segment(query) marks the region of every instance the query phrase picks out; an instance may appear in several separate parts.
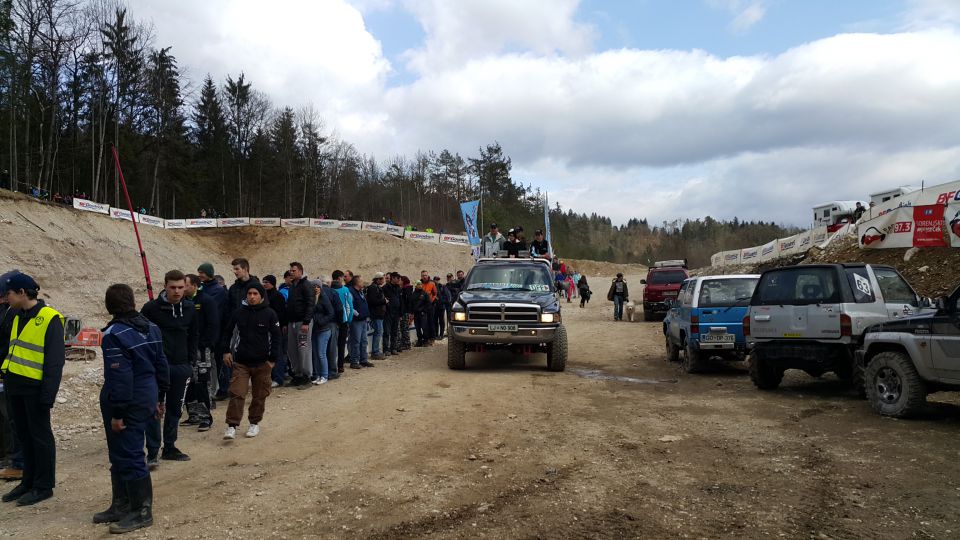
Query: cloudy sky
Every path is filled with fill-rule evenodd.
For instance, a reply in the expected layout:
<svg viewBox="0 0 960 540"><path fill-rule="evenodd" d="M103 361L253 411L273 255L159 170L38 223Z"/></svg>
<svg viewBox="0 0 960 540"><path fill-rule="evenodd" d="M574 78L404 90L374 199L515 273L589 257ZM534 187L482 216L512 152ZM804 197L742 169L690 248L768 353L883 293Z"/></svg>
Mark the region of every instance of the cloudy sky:
<svg viewBox="0 0 960 540"><path fill-rule="evenodd" d="M865 199L869 193L900 185L936 184L960 178L960 0L385 0L130 0L134 17L152 21L158 45L170 46L190 78L198 83L207 72L219 79L242 71L279 106L313 104L335 135L380 158L446 148L474 157L479 147L496 140L513 159L515 179L544 188L565 208L608 215L618 224L635 217L659 221L706 216L769 220L801 226L810 222L812 205L825 200Z"/></svg>

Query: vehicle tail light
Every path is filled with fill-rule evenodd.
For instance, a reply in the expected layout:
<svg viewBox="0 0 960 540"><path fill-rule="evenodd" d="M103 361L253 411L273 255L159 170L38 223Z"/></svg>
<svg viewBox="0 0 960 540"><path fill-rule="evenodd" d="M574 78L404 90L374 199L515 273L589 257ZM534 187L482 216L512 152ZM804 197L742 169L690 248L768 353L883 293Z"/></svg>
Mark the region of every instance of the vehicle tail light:
<svg viewBox="0 0 960 540"><path fill-rule="evenodd" d="M699 317L696 315L692 315L690 319L691 326L690 330L691 334L700 334L699 323Z"/></svg>
<svg viewBox="0 0 960 540"><path fill-rule="evenodd" d="M849 337L853 335L852 326L852 321L850 316L846 314L841 314L840 317L841 337Z"/></svg>
<svg viewBox="0 0 960 540"><path fill-rule="evenodd" d="M744 317L742 321L743 334L746 337L750 336L750 319L749 315L745 317Z"/></svg>

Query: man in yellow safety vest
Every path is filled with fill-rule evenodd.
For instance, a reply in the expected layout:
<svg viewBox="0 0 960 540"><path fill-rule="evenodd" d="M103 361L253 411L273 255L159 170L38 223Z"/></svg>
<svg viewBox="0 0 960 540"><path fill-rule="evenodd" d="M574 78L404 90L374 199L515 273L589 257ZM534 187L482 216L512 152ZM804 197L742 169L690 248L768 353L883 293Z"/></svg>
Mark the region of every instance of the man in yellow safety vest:
<svg viewBox="0 0 960 540"><path fill-rule="evenodd" d="M0 331L9 337L9 344L0 367L13 425L22 448L24 464L23 475L20 484L1 498L3 502L16 501L18 506L32 505L52 497L55 480L55 442L51 427L51 411L60 385L65 358L63 316L37 298L39 287L33 278L23 273L18 273L6 278L4 285L6 298L13 315Z"/></svg>

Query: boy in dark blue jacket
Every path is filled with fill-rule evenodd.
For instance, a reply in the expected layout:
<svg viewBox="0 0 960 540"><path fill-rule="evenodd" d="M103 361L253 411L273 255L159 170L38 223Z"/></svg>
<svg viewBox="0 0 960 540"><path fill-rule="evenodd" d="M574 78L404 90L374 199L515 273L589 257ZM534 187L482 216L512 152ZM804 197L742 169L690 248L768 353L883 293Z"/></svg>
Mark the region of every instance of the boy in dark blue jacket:
<svg viewBox="0 0 960 540"><path fill-rule="evenodd" d="M100 406L106 434L109 457L111 465L112 500L110 508L93 516L94 523L112 523L110 530L115 533L127 532L152 525L152 485L144 454L145 432L148 422L163 415L163 404L159 397L169 389L168 368L160 329L136 311L133 290L126 284L114 284L107 289L105 299L106 309L114 317L103 331L102 346L104 362L104 383L100 396Z"/></svg>
<svg viewBox="0 0 960 540"><path fill-rule="evenodd" d="M363 282L360 276L353 276L349 289L352 296L353 308L353 318L350 324L350 352L351 368L356 369L363 367L371 367L375 366L368 361L367 338L368 321L370 317L370 311L364 291Z"/></svg>

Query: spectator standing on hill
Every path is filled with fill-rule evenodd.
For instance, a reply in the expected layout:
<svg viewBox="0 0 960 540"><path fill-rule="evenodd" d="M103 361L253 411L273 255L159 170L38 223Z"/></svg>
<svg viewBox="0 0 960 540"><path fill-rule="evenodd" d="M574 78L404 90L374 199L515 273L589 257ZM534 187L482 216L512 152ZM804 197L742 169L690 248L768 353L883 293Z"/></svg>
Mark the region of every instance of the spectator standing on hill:
<svg viewBox="0 0 960 540"><path fill-rule="evenodd" d="M308 384L311 380L313 363L312 346L313 313L314 305L314 292L312 286L305 277L302 265L298 262L290 262L290 270L293 281L286 306L287 336L287 351L290 367L294 374L292 384L296 386Z"/></svg>
<svg viewBox="0 0 960 540"><path fill-rule="evenodd" d="M412 347L410 336L410 326L414 318L413 303L412 296L413 298L414 288L410 279L406 276L401 276L401 294L402 314L400 324L400 344L401 350L410 350Z"/></svg>
<svg viewBox="0 0 960 540"><path fill-rule="evenodd" d="M452 303L452 297L449 290L440 280L440 276L434 276L434 284L437 290L437 297L435 319L435 327L437 330L437 339L443 339L446 329L446 323Z"/></svg>
<svg viewBox="0 0 960 540"><path fill-rule="evenodd" d="M351 282L350 292L353 299L353 317L350 329L351 334L350 341L350 367L355 370L364 367L374 367L368 360L367 353L367 331L370 314L369 307L365 296L362 278L358 276L354 276Z"/></svg>
<svg viewBox="0 0 960 540"><path fill-rule="evenodd" d="M223 320L225 324L228 317L237 309L242 306L246 298L246 289L254 282L259 283L259 279L250 273L249 261L245 258L235 258L231 263L233 273L236 279L227 292L227 300L223 314ZM228 399L228 390L232 376L231 368L223 364L222 359L223 351L219 351L220 362L218 366L218 379L219 387L215 399L219 401Z"/></svg>
<svg viewBox="0 0 960 540"><path fill-rule="evenodd" d="M335 380L339 378L338 353L339 349L338 345L340 321L345 320L344 308L341 301L340 297L332 287L333 280L328 279L323 282L322 292L330 302L333 312L327 326L330 331L330 335L327 344L326 356L327 360L327 380Z"/></svg>
<svg viewBox="0 0 960 540"><path fill-rule="evenodd" d="M314 288L316 300L313 313L313 372L312 383L316 385L324 384L328 381L329 371L327 353L331 333L330 322L335 318L336 314L328 296L323 291L323 284L320 279L310 281Z"/></svg>
<svg viewBox="0 0 960 540"><path fill-rule="evenodd" d="M194 303L197 318L199 351L192 366L192 373L185 399L188 417L181 425L198 425L198 431L208 431L212 426L210 381L213 367L216 363L215 352L219 344L219 338L222 327L221 308L213 297L207 295L202 289L202 280L198 275L188 274L187 278L186 297Z"/></svg>
<svg viewBox="0 0 960 540"><path fill-rule="evenodd" d="M278 317L281 329L286 329L286 298L276 286L277 280L274 275L266 275L262 281L262 285L266 294L265 301ZM286 346L287 340L281 340L281 354L274 366L271 377L273 382L271 387L278 387L283 385L287 369Z"/></svg>
<svg viewBox="0 0 960 540"><path fill-rule="evenodd" d="M607 296L609 300L614 302L614 317L615 321L622 321L623 313L623 304L629 300L628 286L623 277L623 273L618 273L612 283Z"/></svg>
<svg viewBox="0 0 960 540"><path fill-rule="evenodd" d="M383 293L382 288L384 277L384 273L378 272L374 276L372 282L366 289L366 298L370 312L370 325L373 331L371 347L371 358L375 360L380 360L385 358L383 345L384 327L384 321L387 311L387 300Z"/></svg>
<svg viewBox="0 0 960 540"><path fill-rule="evenodd" d="M350 290L350 286L345 280L345 273L339 270L335 270L332 275L331 287L338 296L340 300L343 311L343 315L339 318L338 325L337 352L338 373L343 373L346 357L348 353L347 348L348 336L350 332L350 326L352 322L354 310L353 305L353 296Z"/></svg>
<svg viewBox="0 0 960 540"><path fill-rule="evenodd" d="M435 285L431 279L429 274L426 270L422 270L421 275L421 282L423 286L423 291L428 295L428 304L425 311L423 327L425 341L428 345L432 345L436 337L435 316L437 301L437 290Z"/></svg>
<svg viewBox="0 0 960 540"><path fill-rule="evenodd" d="M421 282L417 282L410 301L411 311L414 316L414 322L417 338L416 347L423 347L427 345L428 341L428 337L426 331L427 326L426 321L429 308L429 296L424 290L424 284Z"/></svg>
<svg viewBox="0 0 960 540"><path fill-rule="evenodd" d="M289 270L284 272L283 277L284 283L278 287L278 291L282 294L285 301L287 301L289 297L289 289L293 281L292 276Z"/></svg>
<svg viewBox="0 0 960 540"><path fill-rule="evenodd" d="M403 308L401 298L402 291L400 281L400 276L397 272L392 272L388 275L389 281L382 288L383 294L387 302L386 315L384 321L384 354L398 355L400 352L400 320L403 316L402 312Z"/></svg>
<svg viewBox="0 0 960 540"><path fill-rule="evenodd" d="M217 332L218 338L215 343L219 344L219 335L228 315L228 291L221 283L222 279L218 280L213 266L209 261L198 265L197 274L201 282L200 292L207 299L211 299L213 304L218 308L218 319L221 325ZM215 350L214 358L215 362L211 365L209 388L210 396L215 396L219 390L220 382L219 375L222 363L221 356L223 351ZM212 409L213 403L209 403Z"/></svg>

